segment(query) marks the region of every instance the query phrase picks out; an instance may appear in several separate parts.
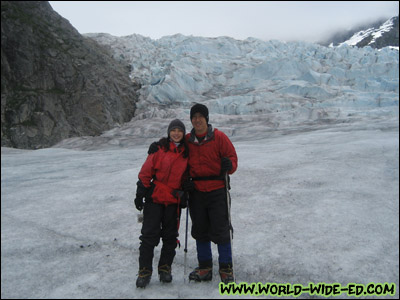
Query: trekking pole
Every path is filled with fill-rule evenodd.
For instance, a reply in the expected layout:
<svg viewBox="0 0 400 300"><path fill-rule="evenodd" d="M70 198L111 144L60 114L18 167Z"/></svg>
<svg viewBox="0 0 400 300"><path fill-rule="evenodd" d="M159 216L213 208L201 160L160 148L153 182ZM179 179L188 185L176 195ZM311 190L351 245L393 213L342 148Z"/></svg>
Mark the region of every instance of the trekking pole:
<svg viewBox="0 0 400 300"><path fill-rule="evenodd" d="M230 241L231 250L232 262L232 273L234 281L235 283L236 281L234 270L233 250L233 229L231 221L231 212L230 214L231 208L231 199L229 191L229 185L228 172L226 172L225 175L225 184L227 200L228 219L229 221Z"/></svg>
<svg viewBox="0 0 400 300"><path fill-rule="evenodd" d="M185 236L185 240L184 257L184 283L186 283L187 267L187 245L188 227L188 219L189 211L189 207L187 204L186 217L186 223Z"/></svg>

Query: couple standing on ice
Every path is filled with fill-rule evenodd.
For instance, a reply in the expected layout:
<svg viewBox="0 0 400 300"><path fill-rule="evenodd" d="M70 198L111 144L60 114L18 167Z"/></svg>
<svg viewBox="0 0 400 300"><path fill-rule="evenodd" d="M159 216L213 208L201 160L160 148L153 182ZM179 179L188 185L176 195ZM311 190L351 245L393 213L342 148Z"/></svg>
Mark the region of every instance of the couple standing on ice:
<svg viewBox="0 0 400 300"><path fill-rule="evenodd" d="M135 202L136 207L140 212L143 208L143 221L140 239L139 273L135 286L145 288L149 283L153 272L152 264L154 253L154 247L158 245L161 237L163 243L158 266L158 271L160 282L172 282L171 266L175 255L181 210L189 205L192 226L191 233L196 242L198 265L189 275L189 280L202 281L208 281L212 279L212 260L211 241L217 244L219 255L219 272L222 283L234 282L231 243L231 228L225 174L231 174L236 171L238 159L234 146L226 135L209 124L208 108L201 104L195 104L190 111L190 118L193 128L191 132L186 134L185 126L180 120L176 119L169 124L167 132L168 136L152 144L149 149L149 154L139 173Z"/></svg>

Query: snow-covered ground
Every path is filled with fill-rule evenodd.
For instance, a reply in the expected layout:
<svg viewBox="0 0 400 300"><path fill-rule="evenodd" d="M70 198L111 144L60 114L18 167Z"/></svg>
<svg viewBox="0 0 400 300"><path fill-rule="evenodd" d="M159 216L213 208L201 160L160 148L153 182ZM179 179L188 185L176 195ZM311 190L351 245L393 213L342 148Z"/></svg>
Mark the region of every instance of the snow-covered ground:
<svg viewBox="0 0 400 300"><path fill-rule="evenodd" d="M354 283L386 282L399 284L399 153L398 119L341 124L315 130L281 133L257 140L242 138L234 143L239 157L239 169L232 177L232 219L235 230L233 250L237 281L250 283L254 282L299 283L305 285L309 282ZM217 268L217 249L213 244L214 262L214 280L209 283L184 282L184 248L178 249L173 268L173 282L168 285L159 283L156 274L146 289L136 289L135 284L138 267L138 249L141 224L136 223L136 210L133 203L137 174L146 157L147 145L140 143L126 147L97 146L97 150L85 151L77 149L52 148L39 150L21 150L2 148L1 155L1 298L228 298L219 294ZM195 240L188 238L188 271L196 266ZM180 231L180 241L184 243L185 213ZM154 266L159 258L160 245L155 252ZM310 298L306 293L300 298Z"/></svg>

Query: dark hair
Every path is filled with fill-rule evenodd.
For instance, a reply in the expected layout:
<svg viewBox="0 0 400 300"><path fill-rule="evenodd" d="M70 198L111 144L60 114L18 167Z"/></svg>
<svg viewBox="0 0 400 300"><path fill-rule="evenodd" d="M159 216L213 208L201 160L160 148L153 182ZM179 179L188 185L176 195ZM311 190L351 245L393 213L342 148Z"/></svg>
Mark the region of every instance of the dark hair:
<svg viewBox="0 0 400 300"><path fill-rule="evenodd" d="M180 143L179 142L178 148L180 147L184 147L183 157L186 158L188 157L189 152L189 148L186 141L185 136L183 136L183 137ZM161 147L165 152L169 151L169 148L170 140L168 137L164 137L159 140L159 143Z"/></svg>

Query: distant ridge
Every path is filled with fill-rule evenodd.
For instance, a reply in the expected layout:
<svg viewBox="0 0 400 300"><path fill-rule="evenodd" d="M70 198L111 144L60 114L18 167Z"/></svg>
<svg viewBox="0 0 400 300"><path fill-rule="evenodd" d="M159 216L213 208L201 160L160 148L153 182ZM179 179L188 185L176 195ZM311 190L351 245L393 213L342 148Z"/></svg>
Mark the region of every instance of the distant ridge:
<svg viewBox="0 0 400 300"><path fill-rule="evenodd" d="M352 46L362 47L369 46L376 49L380 49L388 46L395 47L399 47L399 19L397 15L389 19L376 21L370 24L359 26L351 30L338 32L333 35L323 42L318 43L325 46L338 46L344 44Z"/></svg>

